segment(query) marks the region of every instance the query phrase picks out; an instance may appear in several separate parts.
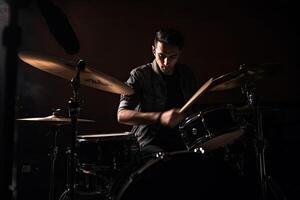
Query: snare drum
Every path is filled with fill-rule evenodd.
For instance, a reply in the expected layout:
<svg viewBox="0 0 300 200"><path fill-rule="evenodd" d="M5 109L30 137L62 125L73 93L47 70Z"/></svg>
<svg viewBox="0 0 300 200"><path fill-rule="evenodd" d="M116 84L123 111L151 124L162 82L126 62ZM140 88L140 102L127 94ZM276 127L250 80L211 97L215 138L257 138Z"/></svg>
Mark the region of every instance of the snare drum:
<svg viewBox="0 0 300 200"><path fill-rule="evenodd" d="M179 131L184 142L188 150L195 150L200 147L206 151L209 151L220 148L233 143L243 134L241 127L241 121L235 116L234 111L234 106L230 104L219 106L201 111L191 116L187 117L184 121L179 127Z"/></svg>

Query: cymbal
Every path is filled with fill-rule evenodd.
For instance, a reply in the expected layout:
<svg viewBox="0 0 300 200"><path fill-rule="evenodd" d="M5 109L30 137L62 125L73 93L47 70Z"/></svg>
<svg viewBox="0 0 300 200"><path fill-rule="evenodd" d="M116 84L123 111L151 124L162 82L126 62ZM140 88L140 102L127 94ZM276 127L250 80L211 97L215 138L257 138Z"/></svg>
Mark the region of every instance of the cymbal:
<svg viewBox="0 0 300 200"><path fill-rule="evenodd" d="M238 87L240 83L241 75L240 71L233 71L235 72L228 73L224 75L218 77L214 79L213 80L211 86L210 91L219 91L226 90Z"/></svg>
<svg viewBox="0 0 300 200"><path fill-rule="evenodd" d="M123 139L127 138L128 139L135 136L130 132L124 132L122 133L105 133L95 134L79 135L77 136L77 140L80 142L90 141L94 141L96 142L100 140L109 140L113 139L114 140L119 139Z"/></svg>
<svg viewBox="0 0 300 200"><path fill-rule="evenodd" d="M81 139L97 138L113 137L125 136L129 136L133 134L130 132L126 132L122 133L105 133L97 134L81 135L76 136Z"/></svg>
<svg viewBox="0 0 300 200"><path fill-rule="evenodd" d="M30 65L41 70L65 79L70 80L76 76L76 70L77 64L73 61L66 61L66 60L51 56L47 56L36 52L20 52L18 56L21 60ZM133 89L128 86L124 83L104 73L97 71L87 65L84 70L81 71L80 76L80 83L83 85L104 91L113 93L120 94L130 95L134 93Z"/></svg>
<svg viewBox="0 0 300 200"><path fill-rule="evenodd" d="M240 87L242 83L246 78L252 82L255 82L263 77L262 75L264 72L264 70L258 68L256 69L252 68L254 69L245 69L247 70L241 69L237 70L218 77L214 79L213 80L211 86L209 90L212 91L220 91L227 90L235 88Z"/></svg>
<svg viewBox="0 0 300 200"><path fill-rule="evenodd" d="M44 117L25 118L23 118L15 119L18 121L35 122L40 122L50 124L57 125L70 124L71 122L71 118L66 118L60 115L54 114L52 114L52 115ZM82 119L78 118L77 121L78 122L94 123L95 122L94 120Z"/></svg>

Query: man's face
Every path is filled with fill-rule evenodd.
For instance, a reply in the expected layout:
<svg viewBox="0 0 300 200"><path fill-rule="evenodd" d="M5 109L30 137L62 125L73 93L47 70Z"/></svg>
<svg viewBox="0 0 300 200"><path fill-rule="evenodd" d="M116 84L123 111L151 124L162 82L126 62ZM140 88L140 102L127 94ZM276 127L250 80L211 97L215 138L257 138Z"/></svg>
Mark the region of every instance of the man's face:
<svg viewBox="0 0 300 200"><path fill-rule="evenodd" d="M156 47L154 46L152 46L152 50L155 57L155 59L159 67L162 72L163 73L167 75L172 75L174 71L174 67L177 62L181 52L179 48L177 46L166 44L161 42L157 42Z"/></svg>

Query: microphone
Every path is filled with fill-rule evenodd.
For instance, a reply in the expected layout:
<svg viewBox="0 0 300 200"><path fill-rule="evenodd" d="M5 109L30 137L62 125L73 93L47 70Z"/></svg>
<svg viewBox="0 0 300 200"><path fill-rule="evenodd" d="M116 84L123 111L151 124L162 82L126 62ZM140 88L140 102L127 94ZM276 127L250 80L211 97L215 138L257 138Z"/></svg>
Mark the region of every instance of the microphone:
<svg viewBox="0 0 300 200"><path fill-rule="evenodd" d="M58 7L51 2L51 0L37 0L37 4L48 26L49 30L52 34L56 40L64 49L68 54L77 54L80 48L79 41L66 16L59 7Z"/></svg>

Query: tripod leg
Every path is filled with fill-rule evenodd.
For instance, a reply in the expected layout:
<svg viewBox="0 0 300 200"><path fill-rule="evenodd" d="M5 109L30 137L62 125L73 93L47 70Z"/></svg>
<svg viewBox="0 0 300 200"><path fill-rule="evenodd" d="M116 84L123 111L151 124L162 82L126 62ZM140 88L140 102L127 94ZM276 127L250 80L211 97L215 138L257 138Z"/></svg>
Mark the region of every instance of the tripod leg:
<svg viewBox="0 0 300 200"><path fill-rule="evenodd" d="M56 140L58 132L58 130L54 129L54 143L52 149L50 154L49 152L49 155L51 159L50 173L49 182L49 200L54 200L54 179L55 167L55 163L58 151L58 146L57 148Z"/></svg>
<svg viewBox="0 0 300 200"><path fill-rule="evenodd" d="M265 177L268 187L269 188L271 193L274 198L274 199L279 200L287 200L287 198L284 193L280 187L271 177L272 176L267 176L269 177Z"/></svg>
<svg viewBox="0 0 300 200"><path fill-rule="evenodd" d="M257 156L259 168L259 174L261 190L261 196L262 200L266 200L267 198L267 185L266 178L265 161L264 150L264 146L263 141L258 141L257 144L258 151Z"/></svg>
<svg viewBox="0 0 300 200"><path fill-rule="evenodd" d="M70 174L69 175L70 171L70 158L71 160L70 156L71 152L70 148L67 148L66 153L67 157L66 176L66 188L59 198L59 200L67 200L71 199L70 196L70 182L69 178Z"/></svg>
<svg viewBox="0 0 300 200"><path fill-rule="evenodd" d="M60 200L66 200L70 199L68 195L69 193L69 189L66 189L62 194L59 199Z"/></svg>
<svg viewBox="0 0 300 200"><path fill-rule="evenodd" d="M257 154L259 167L259 171L261 186L261 196L262 200L268 200L273 199L280 200L286 200L286 198L284 194L280 188L279 185L274 182L268 174L267 176L266 169L265 150L265 141L262 128L262 113L257 110L257 129L258 133L257 146ZM271 199L269 193L270 191L271 193L273 198Z"/></svg>
<svg viewBox="0 0 300 200"><path fill-rule="evenodd" d="M55 146L54 145L52 152L53 150L52 155L49 155L52 157L51 160L50 178L49 191L49 200L54 200L54 178L55 168L55 164L56 156L58 148Z"/></svg>

